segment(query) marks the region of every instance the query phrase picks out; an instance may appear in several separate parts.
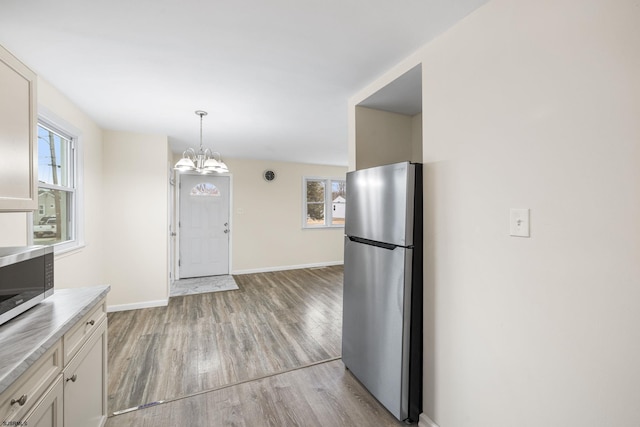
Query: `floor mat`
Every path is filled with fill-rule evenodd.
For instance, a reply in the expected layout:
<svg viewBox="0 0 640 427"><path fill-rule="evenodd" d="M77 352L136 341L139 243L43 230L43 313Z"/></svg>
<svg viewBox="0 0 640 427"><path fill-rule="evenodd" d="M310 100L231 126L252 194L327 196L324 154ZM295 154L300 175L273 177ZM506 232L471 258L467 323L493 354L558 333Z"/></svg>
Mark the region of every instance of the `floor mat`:
<svg viewBox="0 0 640 427"><path fill-rule="evenodd" d="M215 292L233 290L239 289L232 275L222 275L220 276L213 276L203 277L184 279L173 282L171 289L170 296L181 296Z"/></svg>

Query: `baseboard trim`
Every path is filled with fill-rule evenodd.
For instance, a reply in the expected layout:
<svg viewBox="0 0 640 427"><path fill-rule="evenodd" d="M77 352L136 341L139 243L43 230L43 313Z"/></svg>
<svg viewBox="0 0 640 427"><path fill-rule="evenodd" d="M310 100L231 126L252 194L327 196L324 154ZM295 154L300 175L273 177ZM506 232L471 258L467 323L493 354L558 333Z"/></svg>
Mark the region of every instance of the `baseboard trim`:
<svg viewBox="0 0 640 427"><path fill-rule="evenodd" d="M168 299L164 299L162 300L147 301L143 302L126 304L116 305L111 305L107 307L107 312L116 312L147 308L159 307L168 305Z"/></svg>
<svg viewBox="0 0 640 427"><path fill-rule="evenodd" d="M336 261L332 262L328 262L307 264L300 265L280 266L256 269L238 270L232 272L231 274L236 275L269 272L310 268L319 268L331 266L342 265L344 261ZM116 305L111 305L107 307L107 312L113 312L124 311L147 308L166 306L168 305L168 299L163 299L161 300L147 301L135 303Z"/></svg>
<svg viewBox="0 0 640 427"><path fill-rule="evenodd" d="M419 417L418 427L439 427L435 422L428 417L425 413L421 413Z"/></svg>
<svg viewBox="0 0 640 427"><path fill-rule="evenodd" d="M344 261L336 261L332 262L328 262L296 265L270 267L254 269L236 270L231 273L233 275L238 275L258 273L271 272L279 271L300 269L309 268L318 268L338 265L342 265Z"/></svg>

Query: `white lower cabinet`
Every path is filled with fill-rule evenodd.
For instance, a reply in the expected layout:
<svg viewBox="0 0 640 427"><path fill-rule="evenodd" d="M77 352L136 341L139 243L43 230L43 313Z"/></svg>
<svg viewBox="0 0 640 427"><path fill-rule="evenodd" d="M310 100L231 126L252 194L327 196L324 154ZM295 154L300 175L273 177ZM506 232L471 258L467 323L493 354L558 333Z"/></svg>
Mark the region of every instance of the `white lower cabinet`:
<svg viewBox="0 0 640 427"><path fill-rule="evenodd" d="M37 427L103 427L107 419L107 324L105 299L99 305L79 321L8 388L0 396L0 426L7 425Z"/></svg>
<svg viewBox="0 0 640 427"><path fill-rule="evenodd" d="M62 344L59 340L48 350L0 396L0 419L3 425L19 425L25 418L38 404L47 391L56 380L60 378L63 366L62 359Z"/></svg>
<svg viewBox="0 0 640 427"><path fill-rule="evenodd" d="M52 387L48 390L35 407L25 418L23 422L16 425L21 425L33 427L63 427L63 391L62 378L60 375Z"/></svg>
<svg viewBox="0 0 640 427"><path fill-rule="evenodd" d="M106 382L107 322L103 321L91 337L63 370L64 385L64 427L87 427L102 426L106 423L107 406L107 397L105 391Z"/></svg>

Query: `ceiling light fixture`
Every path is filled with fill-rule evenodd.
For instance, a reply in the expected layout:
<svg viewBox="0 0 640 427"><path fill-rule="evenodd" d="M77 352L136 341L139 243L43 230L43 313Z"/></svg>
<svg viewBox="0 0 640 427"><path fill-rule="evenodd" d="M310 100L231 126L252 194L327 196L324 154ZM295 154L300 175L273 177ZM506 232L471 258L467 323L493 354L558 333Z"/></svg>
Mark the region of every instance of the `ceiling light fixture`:
<svg viewBox="0 0 640 427"><path fill-rule="evenodd" d="M198 151L192 148L189 148L183 152L183 157L178 161L174 167L175 170L182 172L195 171L202 174L206 174L215 172L220 173L225 173L229 172L227 165L222 161L220 153L203 147L202 136L202 125L203 117L209 113L201 110L198 110L194 113L200 117L200 146ZM218 158L215 158L216 153Z"/></svg>

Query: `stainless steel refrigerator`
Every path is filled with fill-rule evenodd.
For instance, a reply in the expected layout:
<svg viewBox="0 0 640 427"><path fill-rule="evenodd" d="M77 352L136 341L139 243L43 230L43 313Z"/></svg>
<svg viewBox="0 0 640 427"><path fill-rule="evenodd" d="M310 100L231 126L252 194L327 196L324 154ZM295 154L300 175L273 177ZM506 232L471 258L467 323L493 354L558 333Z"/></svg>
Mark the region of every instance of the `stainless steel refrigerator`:
<svg viewBox="0 0 640 427"><path fill-rule="evenodd" d="M422 358L422 164L404 162L350 172L347 175L347 184L345 236L342 359L345 365L366 388L399 420L417 421L421 408Z"/></svg>

